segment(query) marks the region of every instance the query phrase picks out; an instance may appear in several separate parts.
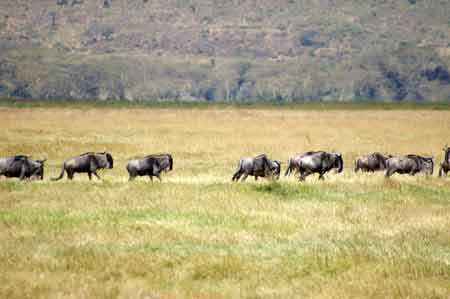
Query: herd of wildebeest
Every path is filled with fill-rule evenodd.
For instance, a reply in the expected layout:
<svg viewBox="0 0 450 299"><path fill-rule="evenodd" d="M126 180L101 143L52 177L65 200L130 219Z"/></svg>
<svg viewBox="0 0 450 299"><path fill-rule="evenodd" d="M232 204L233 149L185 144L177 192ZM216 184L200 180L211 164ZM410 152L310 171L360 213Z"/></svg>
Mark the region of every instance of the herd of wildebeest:
<svg viewBox="0 0 450 299"><path fill-rule="evenodd" d="M354 171L370 172L385 171L385 176L389 177L395 173L413 175L422 172L432 175L434 168L433 157L428 157L412 154L401 156L384 155L378 152L356 158ZM297 174L300 181L304 181L307 176L315 173L319 174L319 179L324 179L324 174L334 169L339 173L343 171L344 164L341 152L309 151L292 157L288 161L285 176L292 174ZM76 173L87 173L90 181L93 175L100 179L97 170L113 168L113 156L107 152L96 153L88 152L64 161L60 175L52 180L61 180L66 172L68 177L71 181ZM241 158L236 171L232 177L232 181L245 181L248 176L254 176L256 181L259 177L279 179L281 171L281 161L271 160L265 153L252 158ZM0 158L0 176L15 177L22 179L44 179L44 160L34 160L24 155L17 155L12 157ZM161 180L161 173L173 170L173 161L172 154L165 154L149 155L140 159L134 159L129 161L126 166L130 181L139 176L148 176L153 182L153 176ZM439 168L439 176L447 175L450 170L450 148L447 144L443 149L444 153L444 159Z"/></svg>

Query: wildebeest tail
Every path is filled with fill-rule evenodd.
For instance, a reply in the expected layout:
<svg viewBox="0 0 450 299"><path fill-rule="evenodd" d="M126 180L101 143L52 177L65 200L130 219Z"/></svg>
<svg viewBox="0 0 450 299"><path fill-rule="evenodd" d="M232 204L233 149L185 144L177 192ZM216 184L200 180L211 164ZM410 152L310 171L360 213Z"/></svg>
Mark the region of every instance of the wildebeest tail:
<svg viewBox="0 0 450 299"><path fill-rule="evenodd" d="M387 159L389 158L382 156L381 161L381 163L383 167L383 169L386 169L387 167Z"/></svg>
<svg viewBox="0 0 450 299"><path fill-rule="evenodd" d="M232 180L233 181L237 180L239 178L240 172L242 168L242 165L243 161L241 158L238 163L237 169L233 175Z"/></svg>
<svg viewBox="0 0 450 299"><path fill-rule="evenodd" d="M289 158L288 163L287 168L284 175L287 176L291 174L293 164L292 166L292 158Z"/></svg>
<svg viewBox="0 0 450 299"><path fill-rule="evenodd" d="M56 181L62 179L64 175L65 169L65 164L63 164L60 175L59 176L55 178L51 178L52 181Z"/></svg>
<svg viewBox="0 0 450 299"><path fill-rule="evenodd" d="M169 161L169 170L170 172L173 168L173 159L171 155L170 154L168 155Z"/></svg>
<svg viewBox="0 0 450 299"><path fill-rule="evenodd" d="M434 162L433 158L430 159L431 165L430 175L432 175L434 171Z"/></svg>

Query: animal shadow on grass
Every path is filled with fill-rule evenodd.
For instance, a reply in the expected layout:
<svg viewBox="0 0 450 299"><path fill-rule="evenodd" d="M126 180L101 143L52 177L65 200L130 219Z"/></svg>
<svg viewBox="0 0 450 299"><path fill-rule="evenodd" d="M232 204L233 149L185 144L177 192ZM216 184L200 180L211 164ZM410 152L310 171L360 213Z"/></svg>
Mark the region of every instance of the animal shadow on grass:
<svg viewBox="0 0 450 299"><path fill-rule="evenodd" d="M285 184L277 182L271 182L267 184L255 185L251 186L253 190L261 194L264 194L275 198L281 200L293 200L304 199L321 197L321 192L314 186Z"/></svg>

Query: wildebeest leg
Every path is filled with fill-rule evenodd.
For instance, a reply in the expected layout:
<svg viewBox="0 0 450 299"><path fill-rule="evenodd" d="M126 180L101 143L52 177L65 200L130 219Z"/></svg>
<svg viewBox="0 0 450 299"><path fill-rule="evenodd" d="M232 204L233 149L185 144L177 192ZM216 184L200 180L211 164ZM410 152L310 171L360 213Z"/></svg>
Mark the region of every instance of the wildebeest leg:
<svg viewBox="0 0 450 299"><path fill-rule="evenodd" d="M255 181L259 180L258 179L258 176L256 174L255 176Z"/></svg>
<svg viewBox="0 0 450 299"><path fill-rule="evenodd" d="M136 177L131 174L129 174L129 181L133 181L135 178Z"/></svg>
<svg viewBox="0 0 450 299"><path fill-rule="evenodd" d="M67 170L67 174L69 179L72 180L74 176L74 172L75 171Z"/></svg>
<svg viewBox="0 0 450 299"><path fill-rule="evenodd" d="M240 176L241 172L240 174L240 169L238 169L234 174L232 178L232 181L236 181L239 180Z"/></svg>
<svg viewBox="0 0 450 299"><path fill-rule="evenodd" d="M447 176L449 171L450 171L450 169L449 165L443 164L440 165L439 173L439 177L441 177L443 173L446 177Z"/></svg>
<svg viewBox="0 0 450 299"><path fill-rule="evenodd" d="M241 181L245 181L247 179L248 175L249 174L245 173Z"/></svg>
<svg viewBox="0 0 450 299"><path fill-rule="evenodd" d="M391 176L392 176L392 174L396 171L393 169L387 169L386 172L385 177L388 178Z"/></svg>
<svg viewBox="0 0 450 299"><path fill-rule="evenodd" d="M92 172L100 181L101 179L97 173L96 172L95 170L94 172Z"/></svg>
<svg viewBox="0 0 450 299"><path fill-rule="evenodd" d="M301 181L305 181L306 177L312 174L312 172L308 170L304 171L301 175L299 179Z"/></svg>
<svg viewBox="0 0 450 299"><path fill-rule="evenodd" d="M414 176L416 175L414 174L416 174L420 171L417 169L418 168L414 169L409 173L409 175Z"/></svg>
<svg viewBox="0 0 450 299"><path fill-rule="evenodd" d="M26 168L25 165L22 165L21 169L20 178L19 176L20 180L24 180L26 172Z"/></svg>
<svg viewBox="0 0 450 299"><path fill-rule="evenodd" d="M305 171L301 170L299 172L298 180L300 181L304 181L305 179L304 172Z"/></svg>
<svg viewBox="0 0 450 299"><path fill-rule="evenodd" d="M158 181L162 182L162 180L159 173L158 175L157 173L156 177L160 180Z"/></svg>
<svg viewBox="0 0 450 299"><path fill-rule="evenodd" d="M240 169L233 175L233 179L231 180L235 181L239 181L240 177L241 177L243 173Z"/></svg>
<svg viewBox="0 0 450 299"><path fill-rule="evenodd" d="M88 172L88 176L90 181L92 180L92 173L90 172Z"/></svg>
<svg viewBox="0 0 450 299"><path fill-rule="evenodd" d="M447 176L449 171L450 171L450 165L446 164L447 165L443 165L441 166L445 175L446 176Z"/></svg>
<svg viewBox="0 0 450 299"><path fill-rule="evenodd" d="M153 184L153 176L151 175L149 175L149 178Z"/></svg>
<svg viewBox="0 0 450 299"><path fill-rule="evenodd" d="M319 175L319 180L324 180L324 175L325 173L324 172L320 172Z"/></svg>

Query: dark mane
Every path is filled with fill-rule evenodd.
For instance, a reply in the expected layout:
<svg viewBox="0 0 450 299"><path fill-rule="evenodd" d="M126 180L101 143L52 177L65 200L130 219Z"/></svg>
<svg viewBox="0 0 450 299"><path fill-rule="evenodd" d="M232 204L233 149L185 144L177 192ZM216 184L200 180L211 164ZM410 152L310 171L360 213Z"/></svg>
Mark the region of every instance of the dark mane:
<svg viewBox="0 0 450 299"><path fill-rule="evenodd" d="M260 158L266 158L267 160L267 155L265 154L260 154L254 157L255 159Z"/></svg>
<svg viewBox="0 0 450 299"><path fill-rule="evenodd" d="M167 153L159 153L155 154L151 154L144 157L145 158L153 157L156 158L163 157L168 156L166 157L171 157L171 155Z"/></svg>
<svg viewBox="0 0 450 299"><path fill-rule="evenodd" d="M28 159L28 156L24 155L18 155L14 156L14 161L25 160L23 159Z"/></svg>
<svg viewBox="0 0 450 299"><path fill-rule="evenodd" d="M91 155L95 153L92 152L86 152L80 155L79 156Z"/></svg>
<svg viewBox="0 0 450 299"><path fill-rule="evenodd" d="M432 162L433 158L429 157L426 157L414 154L409 154L407 155L406 156L406 157L416 159L418 159L422 161L429 161L431 160Z"/></svg>
<svg viewBox="0 0 450 299"><path fill-rule="evenodd" d="M306 152L302 154L300 154L304 156L311 155L318 153L325 152L323 151L310 151Z"/></svg>
<svg viewBox="0 0 450 299"><path fill-rule="evenodd" d="M373 154L372 152L372 157L374 157L379 160L383 162L385 162L389 157L389 155L386 155L386 156L382 154L379 152L374 152Z"/></svg>

